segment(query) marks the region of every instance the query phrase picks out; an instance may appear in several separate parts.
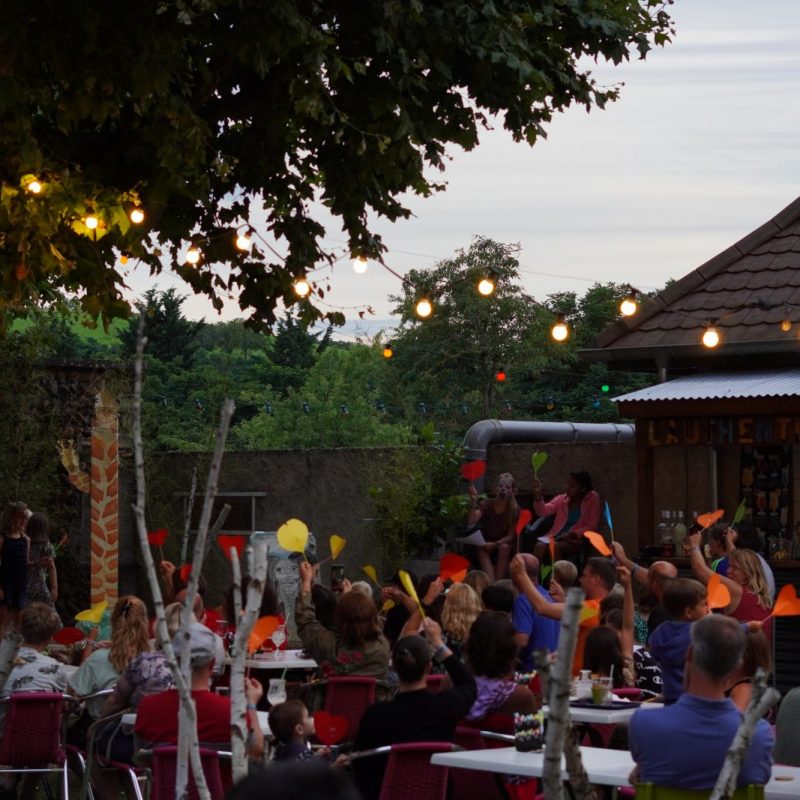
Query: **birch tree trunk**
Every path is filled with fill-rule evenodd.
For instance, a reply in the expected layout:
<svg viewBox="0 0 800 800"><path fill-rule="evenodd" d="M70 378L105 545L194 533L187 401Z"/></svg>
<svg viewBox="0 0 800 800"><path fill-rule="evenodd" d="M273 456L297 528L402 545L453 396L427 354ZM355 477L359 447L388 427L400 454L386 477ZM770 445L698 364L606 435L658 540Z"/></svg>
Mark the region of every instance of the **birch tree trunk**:
<svg viewBox="0 0 800 800"><path fill-rule="evenodd" d="M180 557L180 565L186 564L188 549L189 531L191 526L191 521L196 493L197 483L197 476L198 472L196 464L192 471L192 475L190 491L185 519L184 529L181 546Z"/></svg>
<svg viewBox="0 0 800 800"><path fill-rule="evenodd" d="M767 710L779 700L780 696L778 691L767 685L767 672L759 667L753 680L753 686L750 701L728 752L709 800L730 800L737 786L737 780L748 751L756 725L763 717Z"/></svg>
<svg viewBox="0 0 800 800"><path fill-rule="evenodd" d="M145 509L146 490L141 422L143 355L146 342L144 335L144 314L140 318L138 334L133 401L133 442L136 482L136 500L133 509L140 547L153 600L156 620L156 633L174 678L180 702L181 713L188 722L187 729L193 733L193 740L197 743L196 711L190 692L190 687L183 678L168 634L160 583L148 542ZM211 800L203 772L199 754L199 747L190 748L192 770L200 800ZM179 776L176 780L176 799L185 800L188 796L188 777L187 764L183 763L182 783L180 783L180 766L179 762Z"/></svg>
<svg viewBox="0 0 800 800"><path fill-rule="evenodd" d="M248 641L254 625L259 616L267 572L267 546L265 542L257 542L248 546L248 561L250 572L244 614L237 618L230 677L231 719L232 761L232 775L234 784L245 777L248 771L247 758L247 733L245 679L245 664L248 648ZM239 563L235 549L231 548L231 562L234 567L234 598L241 597L241 585Z"/></svg>
<svg viewBox="0 0 800 800"><path fill-rule="evenodd" d="M547 722L546 741L543 769L543 789L546 800L563 800L563 786L561 776L561 759L565 749L565 741L570 732L571 723L569 711L569 703L571 680L571 668L577 641L580 615L583 603L584 593L580 588L574 587L568 590L561 622L558 647L556 658L549 671L549 713ZM580 761L579 750L576 757Z"/></svg>

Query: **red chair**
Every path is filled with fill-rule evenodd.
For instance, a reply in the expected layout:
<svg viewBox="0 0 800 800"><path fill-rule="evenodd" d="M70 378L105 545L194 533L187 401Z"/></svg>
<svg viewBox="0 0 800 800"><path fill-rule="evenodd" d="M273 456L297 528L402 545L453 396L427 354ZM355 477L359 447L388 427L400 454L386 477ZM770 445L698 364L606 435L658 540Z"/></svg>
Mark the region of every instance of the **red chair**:
<svg viewBox="0 0 800 800"><path fill-rule="evenodd" d="M376 687L377 683L376 678L362 677L332 677L321 683L326 685L323 709L330 714L345 717L349 725L346 740L353 741L364 713L368 707L375 702Z"/></svg>
<svg viewBox="0 0 800 800"><path fill-rule="evenodd" d="M453 787L453 796L461 800L509 800L509 794L503 783L503 776L493 773L473 770L451 769L450 776ZM468 751L482 750L495 746L498 741L503 746L513 745L514 737L464 726L460 726L455 729L454 744Z"/></svg>
<svg viewBox="0 0 800 800"><path fill-rule="evenodd" d="M436 753L451 752L454 748L453 744L438 742L418 742L392 745L389 749L389 756L380 794L379 800L407 800L412 797L416 800L446 800L449 769L445 767L431 765L431 756Z"/></svg>
<svg viewBox="0 0 800 800"><path fill-rule="evenodd" d="M152 777L150 800L174 800L178 748L174 746L155 747L151 752L150 758ZM221 753L217 751L201 748L200 753L202 766L211 800L223 800L225 792L220 766L220 756L226 756L230 757L230 753ZM188 796L189 800L198 800L199 796L190 767L189 776Z"/></svg>
<svg viewBox="0 0 800 800"><path fill-rule="evenodd" d="M63 723L64 702L75 702L74 698L59 693L43 692L15 692L0 701L9 705L5 723L4 734L0 743L0 774L38 775L44 777L48 774L58 774L61 779L64 800L69 800L68 768L64 746L65 736L65 727Z"/></svg>

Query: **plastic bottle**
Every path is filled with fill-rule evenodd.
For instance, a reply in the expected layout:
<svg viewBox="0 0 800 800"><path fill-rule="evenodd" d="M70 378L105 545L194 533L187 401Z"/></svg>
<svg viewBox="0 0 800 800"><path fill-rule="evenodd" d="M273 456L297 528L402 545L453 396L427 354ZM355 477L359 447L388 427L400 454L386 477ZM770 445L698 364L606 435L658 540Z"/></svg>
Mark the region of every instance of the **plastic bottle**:
<svg viewBox="0 0 800 800"><path fill-rule="evenodd" d="M592 687L591 670L581 670L579 679L576 682L576 700L591 700L592 696Z"/></svg>
<svg viewBox="0 0 800 800"><path fill-rule="evenodd" d="M672 532L672 516L670 511L665 511L665 529L662 541L662 556L667 557L672 557L674 554L674 544Z"/></svg>
<svg viewBox="0 0 800 800"><path fill-rule="evenodd" d="M675 547L675 554L679 556L683 555L683 544L687 534L687 528L684 521L684 515L683 511L677 511L675 514L675 523L672 530L672 536Z"/></svg>

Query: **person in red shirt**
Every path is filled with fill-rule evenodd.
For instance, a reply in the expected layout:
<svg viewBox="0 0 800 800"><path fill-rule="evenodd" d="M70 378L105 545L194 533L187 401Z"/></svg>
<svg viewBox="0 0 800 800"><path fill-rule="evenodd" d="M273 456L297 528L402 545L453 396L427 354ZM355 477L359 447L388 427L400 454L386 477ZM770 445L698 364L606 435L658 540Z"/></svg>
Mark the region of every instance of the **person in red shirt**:
<svg viewBox="0 0 800 800"><path fill-rule="evenodd" d="M230 697L214 694L209 688L216 650L215 635L200 623L193 623L190 630L190 654L192 670L191 694L196 706L198 735L201 745L215 746L227 750L231 748L231 716ZM145 747L177 744L179 701L177 690L170 690L143 698L138 707L134 732L137 738ZM262 756L264 745L264 738L256 713L256 706L263 693L263 688L258 681L246 678L246 686L248 727L250 731L248 751L251 757L256 759ZM180 631L172 640L176 652L180 651L181 635Z"/></svg>

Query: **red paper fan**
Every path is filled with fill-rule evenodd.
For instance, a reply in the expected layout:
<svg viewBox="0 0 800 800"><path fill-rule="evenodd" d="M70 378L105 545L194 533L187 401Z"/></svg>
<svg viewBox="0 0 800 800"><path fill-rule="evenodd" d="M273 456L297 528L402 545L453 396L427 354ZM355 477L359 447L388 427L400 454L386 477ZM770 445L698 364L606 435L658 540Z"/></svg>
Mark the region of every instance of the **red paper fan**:
<svg viewBox="0 0 800 800"><path fill-rule="evenodd" d="M245 544L245 537L241 535L220 534L217 538L217 541L225 557L230 560L230 548L235 548L237 555L241 559Z"/></svg>
<svg viewBox="0 0 800 800"><path fill-rule="evenodd" d="M526 509L522 509L519 514L515 529L516 534L518 537L521 533L530 522L532 518L532 514L530 510Z"/></svg>
<svg viewBox="0 0 800 800"><path fill-rule="evenodd" d="M481 460L475 460L461 465L460 471L462 478L468 481L474 481L480 478L485 474L486 468L486 462Z"/></svg>
<svg viewBox="0 0 800 800"><path fill-rule="evenodd" d="M160 528L153 531L148 531L147 536L149 545L156 547L163 547L168 535L168 529L164 528Z"/></svg>

